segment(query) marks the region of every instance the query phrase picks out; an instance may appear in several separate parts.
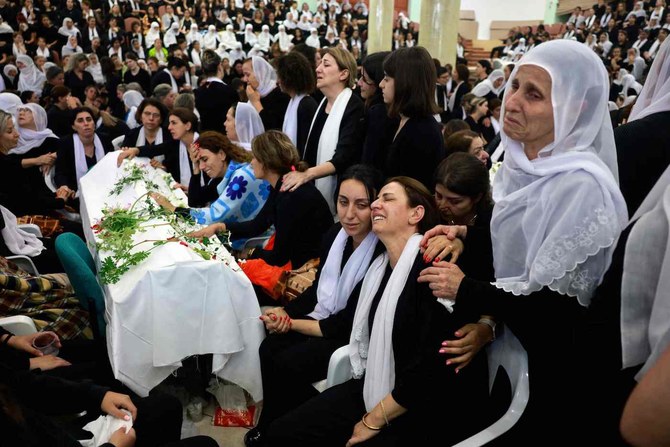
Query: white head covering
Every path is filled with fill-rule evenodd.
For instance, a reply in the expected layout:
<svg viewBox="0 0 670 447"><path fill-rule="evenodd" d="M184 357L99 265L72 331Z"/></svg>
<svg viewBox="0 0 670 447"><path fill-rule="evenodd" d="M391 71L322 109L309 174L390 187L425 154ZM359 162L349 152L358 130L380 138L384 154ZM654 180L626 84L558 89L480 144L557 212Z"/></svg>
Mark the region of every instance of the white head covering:
<svg viewBox="0 0 670 447"><path fill-rule="evenodd" d="M140 126L140 123L137 123L135 116L137 109L144 98L142 94L135 90L127 90L123 95L123 101L125 105L128 109L126 123L131 129Z"/></svg>
<svg viewBox="0 0 670 447"><path fill-rule="evenodd" d="M303 31L309 31L312 26L310 19L310 17L304 14L300 17L300 20L297 25L297 27Z"/></svg>
<svg viewBox="0 0 670 447"><path fill-rule="evenodd" d="M639 93L643 87L640 83L636 81L634 76L630 74L625 74L621 80L622 90L621 95L622 93L625 99L629 96L629 89L634 89L636 93Z"/></svg>
<svg viewBox="0 0 670 447"><path fill-rule="evenodd" d="M310 34L305 41L305 44L312 47L319 49L320 47L320 40L318 36L317 31L314 27L310 29Z"/></svg>
<svg viewBox="0 0 670 447"><path fill-rule="evenodd" d="M35 65L31 57L25 55L21 55L16 58L17 62L24 63L25 67L21 69L18 84L18 91L33 91L38 97L41 96L46 78L45 74L40 71Z"/></svg>
<svg viewBox="0 0 670 447"><path fill-rule="evenodd" d="M94 64L91 59L91 54L87 55L89 60L89 64L86 69L93 77L96 83L103 84L105 83L105 80L99 60L99 58L96 58L97 62Z"/></svg>
<svg viewBox="0 0 670 447"><path fill-rule="evenodd" d="M237 144L250 152L251 148L251 142L255 136L259 135L265 131L264 126L260 117L260 116L254 107L248 103L240 102L236 105L235 116L235 129L238 139Z"/></svg>
<svg viewBox="0 0 670 447"><path fill-rule="evenodd" d="M70 18L68 17L63 18L62 26L59 28L58 33L64 36L68 36L68 37L72 35L77 36L75 35L80 34L80 32L76 26L74 25L74 21ZM69 24L73 24L72 25L71 27L66 26Z"/></svg>
<svg viewBox="0 0 670 447"><path fill-rule="evenodd" d="M173 22L170 27L165 33L163 41L165 48L169 48L172 45L177 43L177 36L179 32L179 26L177 22Z"/></svg>
<svg viewBox="0 0 670 447"><path fill-rule="evenodd" d="M235 45L234 49L229 53L231 58L230 60L232 64L233 62L238 60L242 60L246 58L246 53L240 48L242 48L242 44L238 41Z"/></svg>
<svg viewBox="0 0 670 447"><path fill-rule="evenodd" d="M210 49L215 50L218 46L218 36L216 32L216 27L213 25L209 25L207 33L204 36L202 42L203 49Z"/></svg>
<svg viewBox="0 0 670 447"><path fill-rule="evenodd" d="M192 23L190 30L187 34L186 37L186 41L189 46L193 41L198 41L202 40L202 36L199 31L198 26L196 23Z"/></svg>
<svg viewBox="0 0 670 447"><path fill-rule="evenodd" d="M476 96L483 97L492 92L497 96L505 88L505 83L502 83L497 89L494 85L495 81L501 78L504 79L504 72L500 69L496 69L489 74L488 78L478 84L472 89L472 93Z"/></svg>
<svg viewBox="0 0 670 447"><path fill-rule="evenodd" d="M252 48L249 51L247 55L249 57L253 57L255 56L262 57L264 53L259 44L254 44Z"/></svg>
<svg viewBox="0 0 670 447"><path fill-rule="evenodd" d="M222 59L227 58L230 62L230 56L226 49L225 43L221 42L218 47L216 51L216 52L219 56Z"/></svg>
<svg viewBox="0 0 670 447"><path fill-rule="evenodd" d="M666 348L670 340L670 302L667 292L670 286L670 205L670 168L667 168L640 206L631 220L634 225L631 230L625 248L621 293L621 334L623 367L625 368L645 363L635 378L639 381L655 363Z"/></svg>
<svg viewBox="0 0 670 447"><path fill-rule="evenodd" d="M11 114L14 120L14 124L18 122L18 109L23 105L20 97L13 93L4 92L0 94L0 109L6 112Z"/></svg>
<svg viewBox="0 0 670 447"><path fill-rule="evenodd" d="M272 42L272 37L270 34L268 25L263 25L262 30L257 39L257 43L262 51L268 51Z"/></svg>
<svg viewBox="0 0 670 447"><path fill-rule="evenodd" d="M17 109L26 108L32 112L36 130L24 128L17 126L19 134L19 140L17 146L9 151L9 154L25 154L30 150L41 145L45 139L51 137L58 138L51 130L47 128L48 121L46 112L42 106L33 103L18 105Z"/></svg>
<svg viewBox="0 0 670 447"><path fill-rule="evenodd" d="M255 76L259 83L259 85L257 89L262 97L267 96L270 92L276 88L277 82L277 76L273 67L264 58L257 56L252 56L252 65Z"/></svg>
<svg viewBox="0 0 670 447"><path fill-rule="evenodd" d="M257 41L257 37L253 31L253 27L251 24L247 24L245 28L244 37L244 43L248 45L253 46Z"/></svg>
<svg viewBox="0 0 670 447"><path fill-rule="evenodd" d="M511 139L502 127L501 144L505 146L506 157L501 169L496 173L493 191L495 204L491 224L496 286L516 295L527 295L546 286L562 294L576 297L582 305L588 305L593 292L608 269L616 242L627 221L627 208L617 182L618 174L615 143L607 104L608 90L608 77L602 62L595 53L580 43L558 39L539 45L527 54L515 68L509 79L510 86L522 66L533 65L544 69L552 78L551 95L554 119L554 140L540 151L538 158L530 161L525 154L522 143ZM504 123L506 101L516 92L507 88L500 117ZM566 63L574 69L565 70Z"/></svg>
<svg viewBox="0 0 670 447"><path fill-rule="evenodd" d="M155 40L160 38L160 25L156 22L152 22L149 30L146 35L145 40L147 48L153 48Z"/></svg>
<svg viewBox="0 0 670 447"><path fill-rule="evenodd" d="M291 43L293 39L293 36L286 33L285 29L286 29L284 25L278 25L278 32L275 39L279 44L280 51L284 52L288 52L291 47Z"/></svg>
<svg viewBox="0 0 670 447"><path fill-rule="evenodd" d="M235 34L233 30L233 25L227 25L226 30L222 33L222 37L221 41L225 46L226 50L231 50L235 48L235 46L238 42Z"/></svg>
<svg viewBox="0 0 670 447"><path fill-rule="evenodd" d="M670 111L670 39L666 39L663 43L651 67L644 86L639 93L638 99L630 114L628 122L634 121L659 112Z"/></svg>

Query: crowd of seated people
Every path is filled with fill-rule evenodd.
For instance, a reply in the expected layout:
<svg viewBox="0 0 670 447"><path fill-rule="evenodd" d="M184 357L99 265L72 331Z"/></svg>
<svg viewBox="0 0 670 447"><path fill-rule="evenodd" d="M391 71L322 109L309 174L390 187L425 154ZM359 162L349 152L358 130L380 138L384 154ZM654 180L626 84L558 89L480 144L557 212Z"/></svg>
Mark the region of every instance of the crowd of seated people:
<svg viewBox="0 0 670 447"><path fill-rule="evenodd" d="M551 36L542 27L514 29L488 59L478 60L471 74L461 51L456 65L443 64L417 43L416 26L402 13L397 17L392 51L366 53L366 2L318 1L315 9L293 2L225 1L216 3L154 2L23 1L19 6L0 0L0 66L0 214L2 256L25 254L34 259L41 274L34 278L0 257L0 316L26 315L64 342L92 336L90 326L64 276L43 275L64 271L53 253L53 238L28 235L18 225L23 217L47 216L67 231L82 234L78 196L80 179L108 153L118 149L118 164L141 155L168 173L188 197L188 208L177 207L160 194L151 196L160 206L204 225L191 237L215 237L225 232L254 289L268 338L259 347L265 399L258 425L245 436L245 445L408 445L440 445L461 440L492 422L496 414L489 399L484 350L503 324L517 336L529 356L530 404L508 436L513 443L551 432L566 442L585 429L589 441L624 445L618 426L628 394L664 351L660 342L640 355L645 324L668 331L633 303L638 293L662 308L663 293L641 287L634 275L662 285L665 213L662 197L667 185L670 55L668 11L663 0L635 4L599 2L591 8L572 12L563 35ZM118 415L118 406L138 417L137 445L164 445L178 437L143 422L146 414L180 425L173 402L144 403L103 374L93 377L100 387L75 377L41 378L29 369L53 370L70 366L67 357L32 358L17 365L12 347L35 355L23 337L0 332L0 425L15 433L12 445L38 445L71 438L72 434L31 429L51 419L35 403L79 391L84 398L65 407L66 412L87 408ZM317 258L322 261L312 286L291 302L280 301L261 279L261 272L294 270ZM310 384L325 377L331 352L347 345L354 378L318 394ZM135 445L134 434L116 433L109 442L116 447ZM653 244L658 233L653 269L639 269ZM247 247L248 238L270 236L266 246ZM627 428L623 433L632 443L638 433ZM643 322L622 316L643 314ZM189 446L210 440L182 440ZM104 352L103 343L85 348Z"/></svg>

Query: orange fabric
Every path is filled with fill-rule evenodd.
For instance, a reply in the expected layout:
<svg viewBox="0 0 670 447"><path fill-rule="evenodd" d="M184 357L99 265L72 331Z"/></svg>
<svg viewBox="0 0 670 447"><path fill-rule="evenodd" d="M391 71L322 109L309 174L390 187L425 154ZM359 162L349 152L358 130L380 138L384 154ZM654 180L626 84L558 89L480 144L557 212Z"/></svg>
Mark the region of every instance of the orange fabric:
<svg viewBox="0 0 670 447"><path fill-rule="evenodd" d="M244 272L253 284L262 287L265 292L274 299L278 299L281 295L281 290L277 287L284 271L288 271L292 268L290 260L286 265L281 267L268 265L263 259L252 259L241 263L240 266Z"/></svg>
<svg viewBox="0 0 670 447"><path fill-rule="evenodd" d="M276 233L273 233L268 240L266 245L263 248L266 250L273 250L275 241L275 237Z"/></svg>

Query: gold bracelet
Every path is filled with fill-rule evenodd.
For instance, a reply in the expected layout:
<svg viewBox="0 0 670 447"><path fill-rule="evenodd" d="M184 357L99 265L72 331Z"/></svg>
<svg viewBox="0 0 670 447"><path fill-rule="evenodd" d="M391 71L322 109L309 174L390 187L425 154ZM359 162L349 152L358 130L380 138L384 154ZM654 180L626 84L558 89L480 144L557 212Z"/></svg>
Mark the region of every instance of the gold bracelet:
<svg viewBox="0 0 670 447"><path fill-rule="evenodd" d="M378 431L382 429L383 427L384 426L380 426L378 427L369 425L366 421L365 418L370 413L365 413L362 418L361 421L367 428L371 430Z"/></svg>
<svg viewBox="0 0 670 447"><path fill-rule="evenodd" d="M382 411L383 417L385 421L386 426L390 426L389 420L388 420L387 416L383 402L383 398L380 402L381 409Z"/></svg>

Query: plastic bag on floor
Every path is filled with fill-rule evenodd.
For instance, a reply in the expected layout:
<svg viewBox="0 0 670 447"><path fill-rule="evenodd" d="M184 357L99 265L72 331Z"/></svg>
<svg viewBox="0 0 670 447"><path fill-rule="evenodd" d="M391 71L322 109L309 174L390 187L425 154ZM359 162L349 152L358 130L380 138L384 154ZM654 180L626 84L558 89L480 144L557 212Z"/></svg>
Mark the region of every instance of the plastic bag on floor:
<svg viewBox="0 0 670 447"><path fill-rule="evenodd" d="M207 391L214 395L219 405L216 409L212 424L217 426L232 427L249 427L254 426L255 406L248 406L247 402L247 398L243 389L236 385L228 382L223 382L213 379L207 389Z"/></svg>

